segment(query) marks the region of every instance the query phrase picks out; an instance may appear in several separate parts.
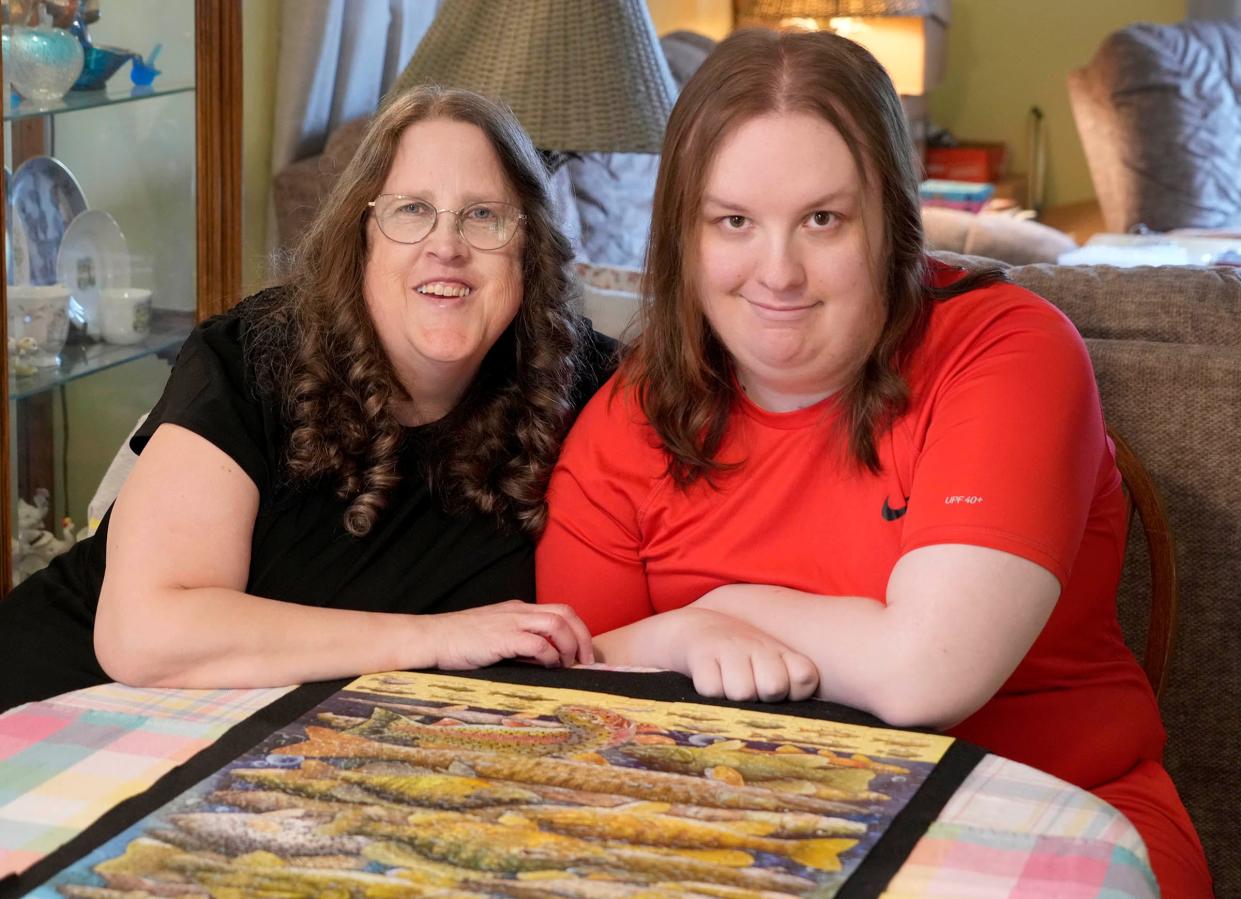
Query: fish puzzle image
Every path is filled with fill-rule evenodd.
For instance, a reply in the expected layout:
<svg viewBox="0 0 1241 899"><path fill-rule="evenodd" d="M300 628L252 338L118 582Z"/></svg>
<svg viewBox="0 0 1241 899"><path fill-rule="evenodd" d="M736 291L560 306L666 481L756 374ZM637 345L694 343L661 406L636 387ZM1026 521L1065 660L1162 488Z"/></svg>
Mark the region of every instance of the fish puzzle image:
<svg viewBox="0 0 1241 899"><path fill-rule="evenodd" d="M953 741L938 735L866 727L734 707L640 699L605 693L511 684L435 673L384 673L360 678L58 875L30 895L95 899L155 897L508 897L512 899L653 899L672 896L729 899L833 896L919 789Z"/></svg>

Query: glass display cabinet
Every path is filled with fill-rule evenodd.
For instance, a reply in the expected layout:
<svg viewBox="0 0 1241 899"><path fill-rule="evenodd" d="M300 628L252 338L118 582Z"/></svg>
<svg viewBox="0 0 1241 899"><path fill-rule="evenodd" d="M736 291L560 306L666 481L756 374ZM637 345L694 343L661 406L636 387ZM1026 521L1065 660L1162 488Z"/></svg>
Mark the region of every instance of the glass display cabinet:
<svg viewBox="0 0 1241 899"><path fill-rule="evenodd" d="M172 360L195 321L223 310L236 301L240 283L241 205L241 0L4 0L3 117L5 252L3 258L3 368L4 402L0 406L0 504L5 552L0 553L0 595L84 535L101 512L87 509L109 464L134 426L159 397Z"/></svg>

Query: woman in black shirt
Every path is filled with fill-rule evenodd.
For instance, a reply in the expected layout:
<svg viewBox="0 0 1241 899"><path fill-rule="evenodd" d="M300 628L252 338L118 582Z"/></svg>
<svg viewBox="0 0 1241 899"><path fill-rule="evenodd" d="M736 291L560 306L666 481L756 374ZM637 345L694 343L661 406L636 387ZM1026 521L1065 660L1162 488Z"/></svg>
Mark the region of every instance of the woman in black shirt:
<svg viewBox="0 0 1241 899"><path fill-rule="evenodd" d="M514 119L491 102L468 92L418 87L382 108L303 241L289 283L246 300L229 313L203 323L187 340L160 401L131 444L140 457L98 534L20 585L0 606L0 709L110 679L132 684L214 688L280 685L388 669L478 667L511 657L564 666L593 659L588 633L570 609L508 601L533 599L532 539L545 522L544 488L569 419L599 383L608 351L571 309L570 248L553 224L542 162Z"/></svg>

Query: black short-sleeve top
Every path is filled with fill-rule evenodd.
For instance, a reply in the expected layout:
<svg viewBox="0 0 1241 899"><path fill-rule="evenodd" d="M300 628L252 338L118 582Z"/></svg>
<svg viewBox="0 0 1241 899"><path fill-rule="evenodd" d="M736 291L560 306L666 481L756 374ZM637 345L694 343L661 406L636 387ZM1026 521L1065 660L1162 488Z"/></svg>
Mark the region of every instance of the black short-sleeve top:
<svg viewBox="0 0 1241 899"><path fill-rule="evenodd" d="M291 483L282 473L284 427L277 398L260 389L247 354L255 304L279 301L280 295L267 292L199 325L185 341L161 398L130 443L139 454L160 424L172 424L188 429L222 450L252 479L259 491L259 507L254 525L247 593L314 606L374 611L416 613L452 611L515 598L534 600L532 539L476 511L448 512L420 473L417 457L431 435L426 427L405 429L399 462L401 478L370 533L360 538L349 535L342 524L347 502L336 497L331 483ZM106 680L93 653L91 630L103 577L108 515L93 538L79 544L0 600L0 709L28 698L31 686L44 696ZM614 345L595 334L587 370L575 390L580 406L607 376ZM14 677L25 683L25 690L13 690Z"/></svg>

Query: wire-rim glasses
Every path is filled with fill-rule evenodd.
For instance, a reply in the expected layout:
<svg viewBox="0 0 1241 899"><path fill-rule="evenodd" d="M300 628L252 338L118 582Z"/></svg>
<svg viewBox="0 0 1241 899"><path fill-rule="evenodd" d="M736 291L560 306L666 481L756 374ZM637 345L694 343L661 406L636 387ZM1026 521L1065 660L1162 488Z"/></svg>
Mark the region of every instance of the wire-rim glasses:
<svg viewBox="0 0 1241 899"><path fill-rule="evenodd" d="M470 204L458 210L436 208L433 204L419 197L396 194L383 194L367 204L373 210L378 227L387 238L401 244L416 244L427 238L435 229L440 213L451 213L455 219L457 232L470 246L480 250L496 250L509 243L526 217L517 206L508 203L487 201Z"/></svg>

